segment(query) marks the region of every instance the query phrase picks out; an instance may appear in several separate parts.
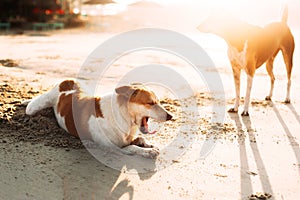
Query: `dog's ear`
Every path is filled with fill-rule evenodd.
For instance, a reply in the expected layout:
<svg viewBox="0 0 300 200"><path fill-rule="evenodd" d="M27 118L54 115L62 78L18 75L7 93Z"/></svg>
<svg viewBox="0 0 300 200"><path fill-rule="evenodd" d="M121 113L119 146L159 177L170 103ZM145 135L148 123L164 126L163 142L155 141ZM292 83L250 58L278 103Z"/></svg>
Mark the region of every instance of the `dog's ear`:
<svg viewBox="0 0 300 200"><path fill-rule="evenodd" d="M129 98L130 97L136 94L136 90L137 92L136 88L135 88L132 86L122 86L115 89L115 90L117 94L122 95Z"/></svg>

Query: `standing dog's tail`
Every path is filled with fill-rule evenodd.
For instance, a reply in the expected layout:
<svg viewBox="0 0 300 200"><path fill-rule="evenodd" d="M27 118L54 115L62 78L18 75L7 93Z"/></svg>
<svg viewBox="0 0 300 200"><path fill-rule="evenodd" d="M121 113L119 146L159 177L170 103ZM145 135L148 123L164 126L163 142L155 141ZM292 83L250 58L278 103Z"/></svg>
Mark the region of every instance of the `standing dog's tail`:
<svg viewBox="0 0 300 200"><path fill-rule="evenodd" d="M29 103L26 108L26 114L28 115L32 115L41 110L45 108L51 107L55 105L57 101L57 99L59 95L59 90L58 86L55 86L53 89L43 94L32 99Z"/></svg>
<svg viewBox="0 0 300 200"><path fill-rule="evenodd" d="M288 15L288 7L289 6L285 5L283 12L281 21L285 23L287 23Z"/></svg>

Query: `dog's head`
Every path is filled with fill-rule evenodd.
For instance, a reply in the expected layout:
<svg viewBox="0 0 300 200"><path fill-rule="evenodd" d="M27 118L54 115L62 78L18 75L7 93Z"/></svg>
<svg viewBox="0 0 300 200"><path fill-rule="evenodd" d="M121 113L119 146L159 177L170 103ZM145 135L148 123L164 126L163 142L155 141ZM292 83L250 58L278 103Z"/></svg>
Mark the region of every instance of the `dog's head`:
<svg viewBox="0 0 300 200"><path fill-rule="evenodd" d="M140 84L134 84L136 85L123 86L116 88L116 92L122 100L123 103L124 101L127 105L128 111L134 123L138 126L140 131L145 134L149 133L148 126L148 118L152 118L158 121L163 122L172 119L172 115L169 114L160 104L159 100L155 94L144 86Z"/></svg>
<svg viewBox="0 0 300 200"><path fill-rule="evenodd" d="M197 28L200 32L206 33L210 33L215 34L225 39L231 39L236 40L237 37L242 36L246 34L250 31L251 31L248 27L247 23L244 22L237 18L233 15L229 13L216 10L200 24Z"/></svg>
<svg viewBox="0 0 300 200"><path fill-rule="evenodd" d="M234 31L237 25L235 24L240 23L238 20L228 13L215 10L217 11L214 11L203 21L202 22L197 28L200 32L207 33L211 33L219 35L227 34L225 33L229 31Z"/></svg>
<svg viewBox="0 0 300 200"><path fill-rule="evenodd" d="M199 24L197 28L200 32L209 33L214 33L215 31L214 29L217 23L218 25L219 21L217 17L210 15L210 16L203 21L202 21L200 25Z"/></svg>

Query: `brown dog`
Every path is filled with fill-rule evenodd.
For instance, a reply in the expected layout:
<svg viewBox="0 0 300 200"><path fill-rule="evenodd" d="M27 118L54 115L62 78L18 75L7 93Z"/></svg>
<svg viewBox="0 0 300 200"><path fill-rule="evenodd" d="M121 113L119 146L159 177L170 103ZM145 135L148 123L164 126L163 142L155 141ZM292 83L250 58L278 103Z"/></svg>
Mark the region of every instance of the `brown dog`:
<svg viewBox="0 0 300 200"><path fill-rule="evenodd" d="M285 62L288 82L287 85L287 93L285 103L290 103L291 74L293 62L293 54L295 45L293 36L287 24L288 11L286 6L283 14L281 22L272 23L262 28L242 22L230 16L226 15L220 16L220 14L210 17L197 28L202 32L206 32L215 34L223 38L228 43L228 54L232 67L235 82L236 96L234 107L227 111L237 113L240 101L240 75L241 69L244 69L247 75L247 87L244 106L244 111L242 112L242 116L247 116L249 115L248 111L253 78L256 69L260 67L262 64L266 63L266 68L271 80L271 86L269 95L264 99L271 100L273 92L275 78L273 72L273 61L279 51L281 51Z"/></svg>

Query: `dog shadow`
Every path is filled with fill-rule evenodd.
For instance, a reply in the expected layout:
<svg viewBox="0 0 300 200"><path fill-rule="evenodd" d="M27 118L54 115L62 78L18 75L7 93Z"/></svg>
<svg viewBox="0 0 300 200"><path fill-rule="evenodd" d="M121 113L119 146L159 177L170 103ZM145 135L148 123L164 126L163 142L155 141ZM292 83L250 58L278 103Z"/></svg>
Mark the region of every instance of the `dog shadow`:
<svg viewBox="0 0 300 200"><path fill-rule="evenodd" d="M298 163L300 163L300 146L298 142L296 141L294 136L290 130L288 126L284 120L284 119L283 115L282 117L277 107L274 104L273 108L274 112L275 112L276 116L283 128L286 134L287 138L292 146L293 146L293 152ZM300 116L293 105L294 104L286 104L287 107L291 112L294 116L294 117L300 126ZM300 169L299 167L299 171L300 173Z"/></svg>
<svg viewBox="0 0 300 200"><path fill-rule="evenodd" d="M248 138L250 145L251 150L258 170L257 175L259 176L262 187L265 192L272 194L273 192L271 184L262 158L259 152L259 149L256 142L256 138L254 129L251 121L251 117L241 117L237 114L229 113L230 118L233 120L238 131L238 138L240 157L240 167L241 189L241 199L247 198L250 195L254 193L253 188L251 180L252 175L250 171L248 157L247 149L246 144L246 138ZM245 131L243 127L245 127Z"/></svg>
<svg viewBox="0 0 300 200"><path fill-rule="evenodd" d="M141 181L149 179L155 174L155 171L150 172L146 173L134 173L130 174L126 173L122 170L118 170L108 167L100 162L92 156L85 150L84 152L80 152L76 151L70 153L71 158L73 155L75 160L81 160L72 165L62 165L59 169L55 169L55 173L62 177L63 181L64 197L67 199L76 199L79 197L82 199L119 199L123 196L128 196L128 199L133 199L134 195L134 186L130 182L130 178L138 176ZM128 163L124 163L124 167L128 169L131 167ZM153 159L153 168L155 167L155 163ZM83 155L86 159L80 159ZM81 154L80 158L77 157Z"/></svg>
<svg viewBox="0 0 300 200"><path fill-rule="evenodd" d="M0 125L2 136L17 145L21 147L23 143L31 143L31 149L39 155L43 154L44 158L49 157L49 161L43 161L43 165L50 174L55 174L57 178L52 182L60 188L64 199L118 199L124 195L128 195L129 199L133 199L134 195L134 186L130 184L130 177L138 177L141 181L149 179L156 173L156 159L148 159L141 157L134 158L135 162L123 159L118 162L118 167L114 168L108 167L92 156L88 150L84 148L80 140L71 136L58 126L52 109L45 109L32 116L25 115L25 105L17 104L14 111L9 120L0 120L4 122ZM27 165L27 169L24 176L29 177L34 177L35 165ZM24 154L24 163L30 162L25 152L22 151L18 153ZM44 186L40 185L35 188L35 191L40 189L42 192ZM40 149L40 145L45 147ZM109 158L113 161L114 157ZM36 157L32 159L41 159ZM7 155L12 157L15 155ZM145 171L145 165L147 168Z"/></svg>

